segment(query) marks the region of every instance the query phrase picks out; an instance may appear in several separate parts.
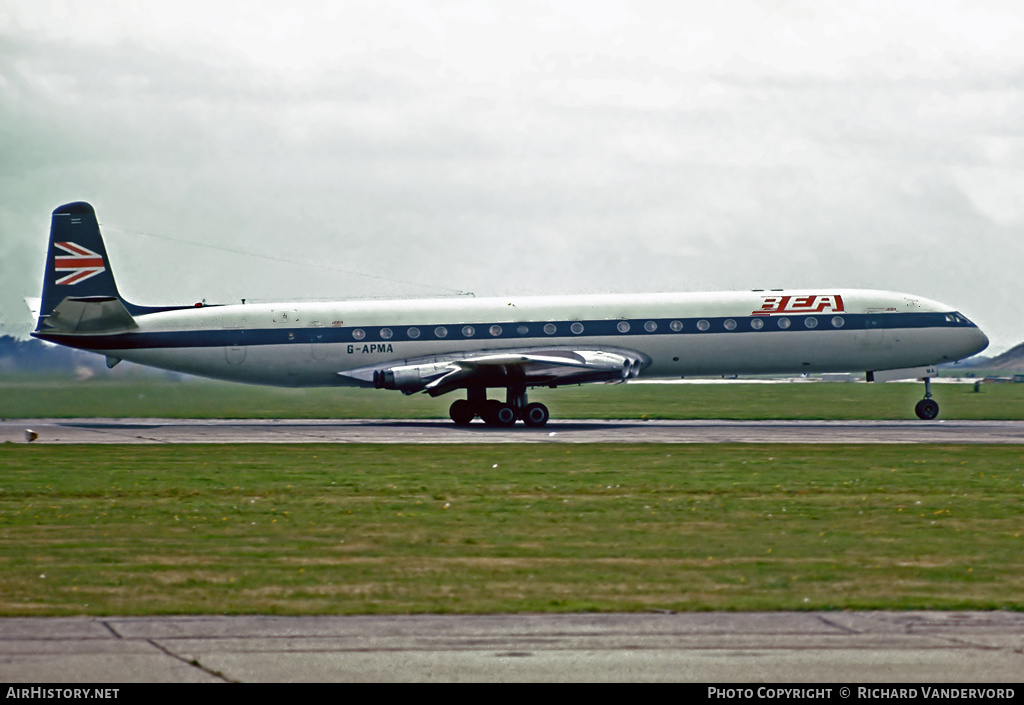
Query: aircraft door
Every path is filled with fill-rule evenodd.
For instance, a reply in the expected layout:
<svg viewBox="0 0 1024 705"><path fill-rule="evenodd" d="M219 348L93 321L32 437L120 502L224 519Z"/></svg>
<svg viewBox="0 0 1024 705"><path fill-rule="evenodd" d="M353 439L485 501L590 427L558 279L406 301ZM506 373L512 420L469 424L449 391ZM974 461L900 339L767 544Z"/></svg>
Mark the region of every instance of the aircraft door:
<svg viewBox="0 0 1024 705"><path fill-rule="evenodd" d="M311 351L313 359L317 361L321 361L326 360L329 354L329 345L324 334L323 324L316 321L311 324L312 328L311 333Z"/></svg>
<svg viewBox="0 0 1024 705"><path fill-rule="evenodd" d="M228 328L234 333L234 338L229 345L225 346L225 354L228 365L239 365L244 362L246 355L246 347L244 344L244 337L245 333L243 328L233 326Z"/></svg>
<svg viewBox="0 0 1024 705"><path fill-rule="evenodd" d="M866 318L864 343L869 346L876 347L884 346L887 342L884 314L881 309L869 309Z"/></svg>

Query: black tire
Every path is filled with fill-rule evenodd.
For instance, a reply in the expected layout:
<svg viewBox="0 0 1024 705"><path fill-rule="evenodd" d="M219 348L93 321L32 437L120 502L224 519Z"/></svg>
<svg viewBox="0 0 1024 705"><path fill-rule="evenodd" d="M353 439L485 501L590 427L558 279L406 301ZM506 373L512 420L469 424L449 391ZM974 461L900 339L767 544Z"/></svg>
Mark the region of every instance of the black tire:
<svg viewBox="0 0 1024 705"><path fill-rule="evenodd" d="M529 427L539 428L545 426L549 419L549 413L547 408L544 404L538 403L531 403L524 409L523 418L524 424Z"/></svg>
<svg viewBox="0 0 1024 705"><path fill-rule="evenodd" d="M939 410L939 405L933 399L923 399L918 402L915 408L915 412L919 419L926 420L933 420L938 416Z"/></svg>
<svg viewBox="0 0 1024 705"><path fill-rule="evenodd" d="M466 426L470 424L476 416L476 412L472 405L469 401L460 399L452 403L449 410L450 417L455 424L459 426Z"/></svg>
<svg viewBox="0 0 1024 705"><path fill-rule="evenodd" d="M515 412L512 407L496 400L490 400L485 403L481 415L485 422L490 425L502 427L509 427L514 425L516 420Z"/></svg>

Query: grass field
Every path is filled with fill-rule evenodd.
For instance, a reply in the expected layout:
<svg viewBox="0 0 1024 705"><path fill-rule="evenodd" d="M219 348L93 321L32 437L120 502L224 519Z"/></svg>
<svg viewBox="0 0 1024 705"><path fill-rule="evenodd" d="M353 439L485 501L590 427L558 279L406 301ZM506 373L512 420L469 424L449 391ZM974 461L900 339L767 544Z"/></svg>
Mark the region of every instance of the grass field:
<svg viewBox="0 0 1024 705"><path fill-rule="evenodd" d="M53 446L0 444L0 615L255 613L296 614L565 611L862 609L1024 609L1024 459L1016 446L491 445L487 446L306 445L238 446Z"/></svg>
<svg viewBox="0 0 1024 705"><path fill-rule="evenodd" d="M281 614L564 611L845 609L849 608L1024 609L1024 459L1014 446L475 445L55 446L0 444L0 615L255 613ZM215 382L109 379L0 381L1 417L444 418L453 395L437 399L364 389L274 389ZM786 384L600 385L534 391L530 398L548 403L555 418L908 419L924 388L922 384ZM934 385L944 418L1024 419L1024 385Z"/></svg>
<svg viewBox="0 0 1024 705"><path fill-rule="evenodd" d="M201 380L175 381L148 378L124 380L96 379L85 381L64 380L0 381L0 418L96 417L221 418L447 418L448 405L460 395L450 394L434 399L422 394L405 397L399 392L369 389L281 389ZM530 399L547 403L554 418L751 419L914 419L913 405L924 395L922 383L795 383L649 384L601 385L531 390ZM941 406L940 419L1024 419L1024 384L982 384L978 393L971 384L934 384L933 391Z"/></svg>

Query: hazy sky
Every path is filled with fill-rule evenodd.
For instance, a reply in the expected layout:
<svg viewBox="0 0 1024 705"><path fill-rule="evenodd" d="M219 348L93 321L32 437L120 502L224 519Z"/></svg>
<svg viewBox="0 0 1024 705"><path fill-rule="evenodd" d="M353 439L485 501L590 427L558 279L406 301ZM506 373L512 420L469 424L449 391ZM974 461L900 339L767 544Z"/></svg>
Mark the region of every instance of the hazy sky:
<svg viewBox="0 0 1024 705"><path fill-rule="evenodd" d="M24 336L33 324L21 299L39 295L50 212L61 203L86 199L96 207L122 294L142 304L425 295L716 290L785 287L863 287L912 292L951 304L983 326L996 354L1024 340L1024 318L1017 304L1024 267L1024 6L1020 2L776 1L723 2L551 1L171 2L5 0L0 7L0 331Z"/></svg>

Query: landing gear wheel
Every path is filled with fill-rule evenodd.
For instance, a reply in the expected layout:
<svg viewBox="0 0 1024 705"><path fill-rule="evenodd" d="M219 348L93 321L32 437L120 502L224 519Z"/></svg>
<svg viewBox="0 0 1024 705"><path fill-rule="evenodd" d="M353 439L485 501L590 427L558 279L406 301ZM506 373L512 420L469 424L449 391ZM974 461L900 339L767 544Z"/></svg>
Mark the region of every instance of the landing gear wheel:
<svg viewBox="0 0 1024 705"><path fill-rule="evenodd" d="M485 405L481 414L486 424L491 425L505 427L510 427L514 425L516 420L516 416L513 409L510 405L502 403L496 400L489 400Z"/></svg>
<svg viewBox="0 0 1024 705"><path fill-rule="evenodd" d="M939 404L932 399L928 398L920 400L915 407L915 412L919 419L926 420L933 420L938 416L939 410Z"/></svg>
<svg viewBox="0 0 1024 705"><path fill-rule="evenodd" d="M470 424L476 415L476 411L473 406L469 401L460 399L452 403L449 410L450 417L455 424L459 426L465 426Z"/></svg>
<svg viewBox="0 0 1024 705"><path fill-rule="evenodd" d="M523 415L524 424L529 427L542 427L549 421L549 413L547 408L544 404L538 403L532 403L526 406Z"/></svg>

